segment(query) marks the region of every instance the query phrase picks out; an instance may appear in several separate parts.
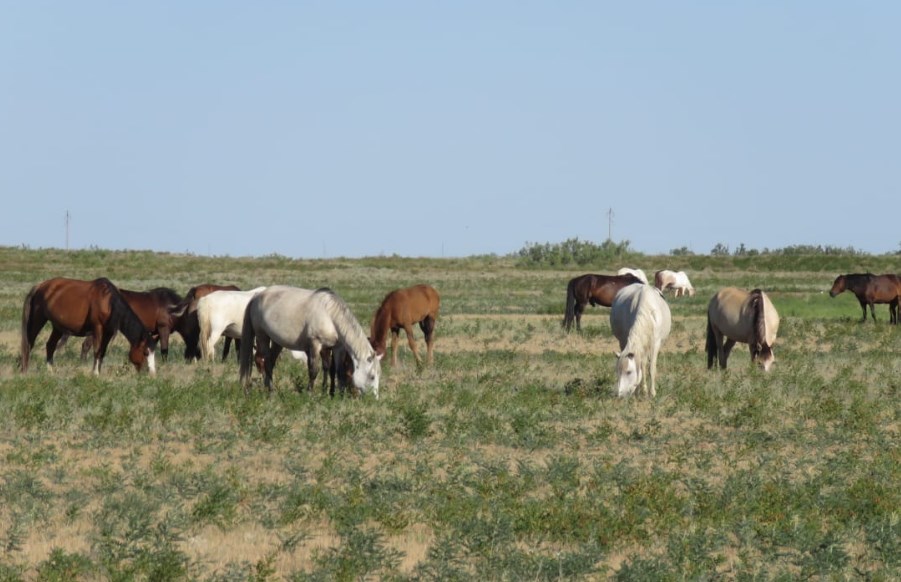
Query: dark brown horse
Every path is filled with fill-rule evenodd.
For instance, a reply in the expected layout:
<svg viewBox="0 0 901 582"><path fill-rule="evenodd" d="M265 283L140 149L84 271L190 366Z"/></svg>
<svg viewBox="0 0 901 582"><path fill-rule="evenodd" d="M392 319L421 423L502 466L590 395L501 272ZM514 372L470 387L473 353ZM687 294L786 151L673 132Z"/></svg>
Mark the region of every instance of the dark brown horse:
<svg viewBox="0 0 901 582"><path fill-rule="evenodd" d="M238 291L239 287L232 285L201 284L191 288L186 295L180 306L185 309L177 330L182 336L185 342L184 358L189 361L201 358L199 346L200 331L197 310L197 300L213 292L221 290ZM223 360L227 357L232 339L226 336L223 353ZM236 352L238 349L238 340L236 340Z"/></svg>
<svg viewBox="0 0 901 582"><path fill-rule="evenodd" d="M898 324L899 295L901 297L901 278L894 274L876 275L869 273L841 274L836 278L830 291L830 296L834 297L847 290L852 292L857 298L862 310L862 316L861 323L866 322L867 310L868 305L874 322L876 321L874 305L878 303L889 303L890 315L890 323Z"/></svg>
<svg viewBox="0 0 901 582"><path fill-rule="evenodd" d="M565 315L562 325L568 332L575 321L577 331L581 331L581 317L586 304L610 307L617 292L625 286L643 282L632 274L616 275L586 274L569 280L567 287Z"/></svg>
<svg viewBox="0 0 901 582"><path fill-rule="evenodd" d="M106 278L87 281L62 278L54 278L34 286L27 295L24 302L21 329L21 372L27 372L31 350L38 335L48 320L53 328L46 345L47 365L52 368L53 356L59 341L64 334L79 336L92 335L100 340L94 346L93 374L99 374L109 342L119 330L130 343L129 359L139 371L146 364L151 374L155 373L154 351L156 342L149 331L129 306L118 289Z"/></svg>
<svg viewBox="0 0 901 582"><path fill-rule="evenodd" d="M409 344L417 363L421 364L413 334L412 325L418 323L425 336L428 363L432 363L433 357L434 330L440 306L440 296L432 286L422 284L407 288L398 289L388 293L375 313L371 327L370 341L377 354L381 355L385 354L388 330L392 332L392 365L397 365L397 345L400 329L404 329Z"/></svg>
<svg viewBox="0 0 901 582"><path fill-rule="evenodd" d="M124 289L119 289L122 296L144 325L153 335L158 340L163 360L167 360L170 334L175 331L180 333L180 324L183 312L177 309L183 300L181 296L171 288L159 287L146 291L135 291ZM86 357L93 344L92 336L88 335L85 339L82 346L82 360Z"/></svg>

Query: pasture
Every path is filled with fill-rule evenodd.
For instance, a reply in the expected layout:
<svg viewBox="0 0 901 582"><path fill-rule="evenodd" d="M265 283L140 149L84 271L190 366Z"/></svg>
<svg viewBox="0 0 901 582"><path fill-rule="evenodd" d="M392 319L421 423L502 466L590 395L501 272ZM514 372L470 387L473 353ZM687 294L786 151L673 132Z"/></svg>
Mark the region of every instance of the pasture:
<svg viewBox="0 0 901 582"><path fill-rule="evenodd" d="M661 268L688 271L697 294L668 300L674 322L658 362L657 398L618 399L613 394L614 341L606 308L586 307L581 334L561 330L567 280L586 272L614 273L622 264L567 269L524 269L511 258L294 260L283 257L215 258L136 252L0 249L0 557L3 580L188 579L192 580L507 579L899 579L901 572L901 327L888 325L888 307L877 306L877 322L858 323L861 310L852 294L829 298L828 290L839 272L898 271L896 257L646 257L628 261L649 273ZM283 354L275 370L273 396L267 397L256 374L252 394L244 396L235 360L185 364L178 335L155 378L133 372L122 336L112 342L99 378L79 358L78 337L57 352L53 374L42 363L46 328L38 338L27 376L17 369L22 302L31 285L54 276L88 279L103 276L130 290L169 286L182 293L195 284L329 286L345 299L366 330L381 299L392 289L426 282L441 292L441 310L435 330L434 365L419 368L402 340L397 368L383 360L380 400L299 394L307 370ZM782 318L771 373L752 367L746 345L736 346L726 371L707 371L704 348L706 304L718 287L765 288Z"/></svg>

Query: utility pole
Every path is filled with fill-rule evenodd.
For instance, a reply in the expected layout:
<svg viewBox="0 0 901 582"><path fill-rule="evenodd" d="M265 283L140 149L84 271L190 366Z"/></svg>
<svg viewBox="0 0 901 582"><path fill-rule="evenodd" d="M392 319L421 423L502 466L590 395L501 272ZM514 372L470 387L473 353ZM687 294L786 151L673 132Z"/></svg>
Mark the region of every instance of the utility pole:
<svg viewBox="0 0 901 582"><path fill-rule="evenodd" d="M608 220L608 240L612 241L612 226L614 214L612 207L610 207L607 214Z"/></svg>
<svg viewBox="0 0 901 582"><path fill-rule="evenodd" d="M69 252L69 238L70 226L71 216L70 212L66 209L65 220L65 237L66 251Z"/></svg>

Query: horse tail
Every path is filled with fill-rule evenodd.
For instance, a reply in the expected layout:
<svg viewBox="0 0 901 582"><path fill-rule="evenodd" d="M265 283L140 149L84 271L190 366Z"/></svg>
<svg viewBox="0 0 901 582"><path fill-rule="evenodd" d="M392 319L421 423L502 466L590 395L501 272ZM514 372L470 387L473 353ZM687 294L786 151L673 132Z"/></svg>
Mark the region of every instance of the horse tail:
<svg viewBox="0 0 901 582"><path fill-rule="evenodd" d="M211 327L211 320L209 311L206 307L205 301L203 310L199 304L196 314L199 324L199 343L201 358L205 361L211 361L213 358L213 347L211 341L212 330Z"/></svg>
<svg viewBox="0 0 901 582"><path fill-rule="evenodd" d="M752 310L753 316L752 322L753 336L752 340L755 352L760 352L767 343L767 335L765 311L765 304L762 291L759 289L753 289L749 296L749 304Z"/></svg>
<svg viewBox="0 0 901 582"><path fill-rule="evenodd" d="M254 297L248 304L244 312L243 325L240 344L239 355L239 378L245 389L249 386L252 368L253 352L255 343L254 340L255 332L252 321L251 311L254 306Z"/></svg>
<svg viewBox="0 0 901 582"><path fill-rule="evenodd" d="M20 352L21 356L20 363L20 369L22 373L27 372L32 344L29 337L29 329L32 310L33 310L32 303L39 287L35 284L26 296L24 301L21 328L21 335Z"/></svg>
<svg viewBox="0 0 901 582"><path fill-rule="evenodd" d="M575 295L576 279L571 279L568 283L567 288L565 314L562 326L568 331L571 329L573 321L575 317L575 306L576 300Z"/></svg>

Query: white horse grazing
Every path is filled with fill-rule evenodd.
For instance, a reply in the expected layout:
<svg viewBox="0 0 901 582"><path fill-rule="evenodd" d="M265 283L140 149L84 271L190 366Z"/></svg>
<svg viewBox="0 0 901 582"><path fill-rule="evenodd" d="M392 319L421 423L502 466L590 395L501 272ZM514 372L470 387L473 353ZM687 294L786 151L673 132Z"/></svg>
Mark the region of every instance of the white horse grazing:
<svg viewBox="0 0 901 582"><path fill-rule="evenodd" d="M631 274L642 281L644 284L648 284L648 280L646 275L643 270L639 269L635 269L624 267L617 270L617 275Z"/></svg>
<svg viewBox="0 0 901 582"><path fill-rule="evenodd" d="M652 397L656 395L656 375L657 358L662 345L671 331L671 312L660 290L647 285L634 284L625 287L618 292L611 307L610 320L612 330L619 343L621 351L616 354L616 391L619 398L633 394L638 386ZM648 376L650 380L650 386L648 390Z"/></svg>
<svg viewBox="0 0 901 582"><path fill-rule="evenodd" d="M662 291L673 288L675 297L679 297L685 295L693 296L695 291L687 275L684 271L680 271L660 270L655 273L655 286Z"/></svg>
<svg viewBox="0 0 901 582"><path fill-rule="evenodd" d="M245 309L251 299L267 288L263 286L247 291L236 291L220 290L201 297L197 302L197 316L199 327L199 341L202 358L208 361L212 361L216 343L222 335L235 340L240 340L242 331Z"/></svg>
<svg viewBox="0 0 901 582"><path fill-rule="evenodd" d="M726 368L729 355L736 342L749 343L752 362L757 361L764 371L768 371L775 360L772 348L776 340L779 324L779 316L768 296L758 288L750 292L732 287L722 288L709 302L706 346L708 369L712 368L716 358L722 370Z"/></svg>
<svg viewBox="0 0 901 582"><path fill-rule="evenodd" d="M376 353L362 327L343 300L328 288L312 290L286 286L271 286L253 297L248 304L244 316L240 353L240 379L246 391L249 387L254 339L259 353L264 362L264 385L271 391L272 375L276 360L283 349L298 350L306 353L309 378L308 390L311 391L319 371L321 348L344 347L353 364L352 383L364 394L371 391L378 400L381 356Z"/></svg>

